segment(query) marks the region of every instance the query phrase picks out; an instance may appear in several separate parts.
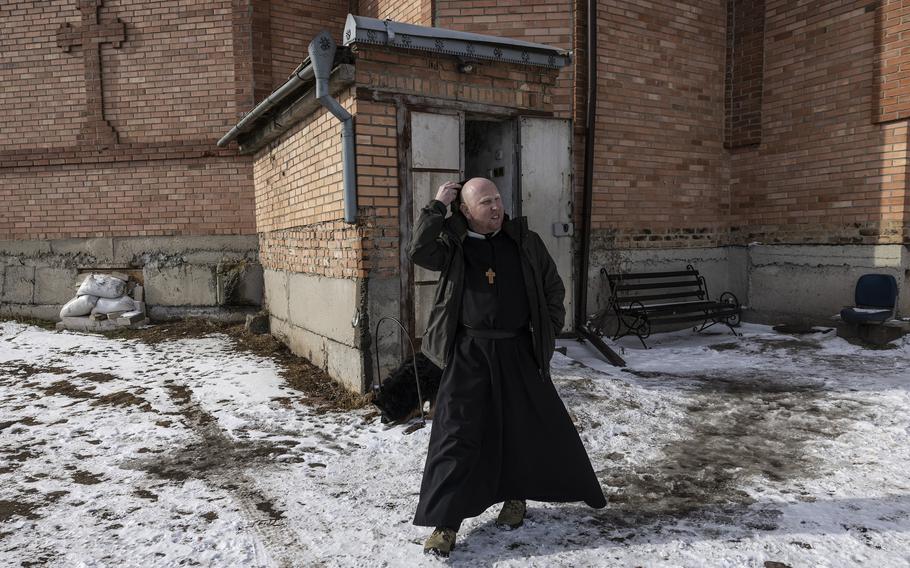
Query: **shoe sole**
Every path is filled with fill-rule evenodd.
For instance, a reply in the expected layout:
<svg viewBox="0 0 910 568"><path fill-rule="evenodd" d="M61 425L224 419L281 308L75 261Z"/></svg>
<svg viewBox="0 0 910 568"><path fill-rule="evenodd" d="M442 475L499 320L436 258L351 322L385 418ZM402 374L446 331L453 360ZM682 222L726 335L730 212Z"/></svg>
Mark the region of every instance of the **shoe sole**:
<svg viewBox="0 0 910 568"><path fill-rule="evenodd" d="M514 524L502 523L497 521L496 524L498 526L511 529L515 529L519 528L523 525L523 521L519 522L518 524Z"/></svg>
<svg viewBox="0 0 910 568"><path fill-rule="evenodd" d="M442 551L437 549L428 549L424 548L424 554L429 555L445 558L449 557L451 551L447 552ZM453 545L452 550L455 550L455 545Z"/></svg>

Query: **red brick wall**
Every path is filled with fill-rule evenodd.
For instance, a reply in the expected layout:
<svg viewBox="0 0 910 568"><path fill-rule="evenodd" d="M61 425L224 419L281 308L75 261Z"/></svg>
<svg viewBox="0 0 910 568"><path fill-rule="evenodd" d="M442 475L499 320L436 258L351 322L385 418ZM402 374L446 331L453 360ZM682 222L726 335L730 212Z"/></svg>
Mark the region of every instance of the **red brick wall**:
<svg viewBox="0 0 910 568"><path fill-rule="evenodd" d="M433 6L434 2L438 4L438 0L359 0L359 15L382 19L390 19L395 21L427 26L439 25L433 23Z"/></svg>
<svg viewBox="0 0 910 568"><path fill-rule="evenodd" d="M758 144L761 140L762 94L763 84L765 0L727 0L727 55L725 93L727 130L725 144L728 149Z"/></svg>
<svg viewBox="0 0 910 568"><path fill-rule="evenodd" d="M358 206L358 225L348 225L343 220L342 163L341 159L340 122L326 111L318 111L288 132L278 144L257 154L254 168L258 230L260 234L260 260L265 268L343 278L390 275L398 271L398 190L397 145L395 107L389 104L354 100L350 93L338 97L344 107L355 115Z"/></svg>
<svg viewBox="0 0 910 568"><path fill-rule="evenodd" d="M217 137L226 122L233 117L233 104L210 105L211 98L233 102L233 61L231 57L231 2L180 0L168 2L166 10L156 3L107 0L100 10L102 19L118 18L126 24L126 39L118 49L107 43L101 46L105 115L119 133L121 142L181 140ZM82 47L73 47L68 54L57 43L57 29L66 22L79 29L82 25L76 0L6 2L0 8L0 81L4 86L0 93L1 126L6 136L0 137L0 149L64 147L75 144L86 102Z"/></svg>
<svg viewBox="0 0 910 568"><path fill-rule="evenodd" d="M540 0L522 0L508 3L495 0L477 0L470 2L455 0L436 0L436 23L438 27L523 40L543 44L562 49L573 49L573 2L569 0L550 1ZM561 73L552 94L553 109L557 117L570 118L572 107L572 67L566 67Z"/></svg>
<svg viewBox="0 0 910 568"><path fill-rule="evenodd" d="M252 214L251 171L248 162L222 158L201 163L189 163L181 161L125 162L86 167L76 164L49 167L0 169L0 239L53 239L77 237L168 235L219 235L252 234L254 230Z"/></svg>
<svg viewBox="0 0 910 568"><path fill-rule="evenodd" d="M349 6L349 1L291 0L275 0L268 3L270 7L271 35L272 88L276 88L285 82L289 76L308 55L307 51L310 41L322 30L328 31L339 45L341 43L344 26Z"/></svg>
<svg viewBox="0 0 910 568"><path fill-rule="evenodd" d="M369 46L356 48L356 83L361 87L451 100L509 107L518 110L523 109L552 112L554 107L554 93L559 70L505 63L480 65L473 74L458 73L458 60L450 56L426 55L420 52Z"/></svg>
<svg viewBox="0 0 910 568"><path fill-rule="evenodd" d="M877 13L876 40L877 47L876 72L878 95L874 100L874 118L878 121L889 121L910 118L910 4L904 0L882 0Z"/></svg>
<svg viewBox="0 0 910 568"><path fill-rule="evenodd" d="M102 22L123 21L126 36L119 47L104 43L100 49L101 77L86 84L83 48L75 45L68 53L58 43L58 29L67 22L77 31L84 27L76 0L6 2L0 8L0 132L0 199L15 206L0 209L0 238L48 238L102 236L253 233L251 159L237 156L234 150L218 150L214 144L236 121L237 115L252 104L248 0L141 2L130 0L105 0L98 13ZM103 117L118 134L119 142L80 137L88 108L89 93L100 86L103 91Z"/></svg>
<svg viewBox="0 0 910 568"><path fill-rule="evenodd" d="M357 164L358 226L343 223L340 122L321 109L286 133L281 140L256 154L254 170L257 226L260 236L260 255L264 268L339 277L391 276L399 270L399 184L397 107L393 102L369 99L385 89L395 93L522 108L535 112L553 108L548 93L556 79L556 71L508 64L481 67L475 75L459 74L456 59L371 46L356 48L356 101L351 93L336 98L355 116Z"/></svg>
<svg viewBox="0 0 910 568"><path fill-rule="evenodd" d="M726 1L718 0L710 2L662 0L602 0L598 5L598 93L592 226L595 232L612 235L617 246L711 246L722 244L727 233L729 213L728 160L724 151L724 85L726 33ZM580 184L582 170L576 171Z"/></svg>
<svg viewBox="0 0 910 568"><path fill-rule="evenodd" d="M875 41L876 15L867 1L829 0L797 4L780 0L768 1L766 14L762 143L757 149L733 153L731 186L735 226L732 235L737 242L854 243L898 243L907 224L906 210L907 123L875 124L872 116L876 54Z"/></svg>

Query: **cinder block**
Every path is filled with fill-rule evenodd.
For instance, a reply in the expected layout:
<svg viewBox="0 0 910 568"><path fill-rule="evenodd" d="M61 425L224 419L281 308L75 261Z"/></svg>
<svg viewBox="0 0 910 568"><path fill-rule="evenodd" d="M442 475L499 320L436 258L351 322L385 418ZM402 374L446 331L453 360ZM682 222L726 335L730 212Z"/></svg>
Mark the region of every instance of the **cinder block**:
<svg viewBox="0 0 910 568"><path fill-rule="evenodd" d="M56 329L61 330L86 331L94 332L101 331L108 331L116 329L119 327L115 322L110 320L94 321L87 315L82 317L64 317L55 325Z"/></svg>
<svg viewBox="0 0 910 568"><path fill-rule="evenodd" d="M59 255L77 255L81 257L88 257L94 259L94 264L98 264L105 265L113 262L113 244L111 238L79 238L75 239L62 239L49 241L52 253Z"/></svg>
<svg viewBox="0 0 910 568"><path fill-rule="evenodd" d="M244 261L235 264L219 265L217 273L218 296L220 304L230 306L258 306L262 305L263 285L263 273L261 265L255 262Z"/></svg>
<svg viewBox="0 0 910 568"><path fill-rule="evenodd" d="M322 277L314 275L291 273L288 280L289 300L289 322L310 331L350 346L356 345L356 329L351 325L352 319L358 307L358 286L354 280Z"/></svg>
<svg viewBox="0 0 910 568"><path fill-rule="evenodd" d="M73 269L45 268L37 268L35 275L35 284L34 303L47 305L64 304L75 296L76 289L77 271Z"/></svg>
<svg viewBox="0 0 910 568"><path fill-rule="evenodd" d="M219 257L214 257L211 262L217 262L225 252L249 252L258 250L258 235L235 235L229 236L134 237L119 237L113 239L113 255L115 263L125 266L137 259L162 255L167 256L183 256L208 251L218 253Z"/></svg>
<svg viewBox="0 0 910 568"><path fill-rule="evenodd" d="M183 265L175 267L168 267L146 266L143 270L146 300L148 304L164 306L217 306L217 298L216 281L213 266L199 266Z"/></svg>
<svg viewBox="0 0 910 568"><path fill-rule="evenodd" d="M0 301L18 304L34 304L35 277L35 268L31 266L22 266L8 265L5 270L4 279Z"/></svg>
<svg viewBox="0 0 910 568"><path fill-rule="evenodd" d="M359 349L335 342L325 337L272 317L270 321L272 334L283 341L293 353L306 358L315 365L327 371L333 379L349 390L362 393L364 389L364 379L363 356Z"/></svg>
<svg viewBox="0 0 910 568"><path fill-rule="evenodd" d="M24 256L29 257L52 252L49 241L34 240L0 240L0 256Z"/></svg>
<svg viewBox="0 0 910 568"><path fill-rule="evenodd" d="M288 302L288 273L285 271L269 270L265 270L263 275L264 279L264 300L270 315L281 320L288 321L289 317Z"/></svg>
<svg viewBox="0 0 910 568"><path fill-rule="evenodd" d="M236 285L228 297L228 305L242 305L261 306L263 302L264 286L263 267L258 263L248 263L244 268Z"/></svg>

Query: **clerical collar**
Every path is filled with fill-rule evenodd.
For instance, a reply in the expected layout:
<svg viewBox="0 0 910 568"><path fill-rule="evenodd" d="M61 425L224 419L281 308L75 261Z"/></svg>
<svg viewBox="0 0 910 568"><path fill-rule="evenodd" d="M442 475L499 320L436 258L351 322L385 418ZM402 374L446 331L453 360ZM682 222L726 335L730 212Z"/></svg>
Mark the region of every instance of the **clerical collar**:
<svg viewBox="0 0 910 568"><path fill-rule="evenodd" d="M499 233L501 229L499 229L491 233L485 234L478 233L473 231L469 229L467 233L469 237L480 239L487 239L492 238Z"/></svg>

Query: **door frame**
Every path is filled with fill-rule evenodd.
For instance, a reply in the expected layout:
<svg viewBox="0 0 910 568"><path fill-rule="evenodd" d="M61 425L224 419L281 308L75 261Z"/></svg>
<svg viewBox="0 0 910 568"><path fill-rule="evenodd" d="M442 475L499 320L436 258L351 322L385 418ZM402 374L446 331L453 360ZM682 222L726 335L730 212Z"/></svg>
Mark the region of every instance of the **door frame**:
<svg viewBox="0 0 910 568"><path fill-rule="evenodd" d="M413 195L411 143L411 112L420 112L461 116L460 133L461 167L464 171L464 124L467 115L474 119L511 120L514 124L512 141L515 146L515 173L513 213L515 217L521 217L521 188L520 173L517 169L520 165L520 117L556 118L552 112L537 112L526 109L492 106L415 96L384 96L380 93L372 93L369 99L381 102L393 102L396 108L397 140L399 183L399 240L400 294L399 313L400 319L416 349L420 351L420 341L416 336L416 322L413 266L407 254L407 246L411 239L413 227ZM409 356L409 344L403 340L399 342L402 358Z"/></svg>

